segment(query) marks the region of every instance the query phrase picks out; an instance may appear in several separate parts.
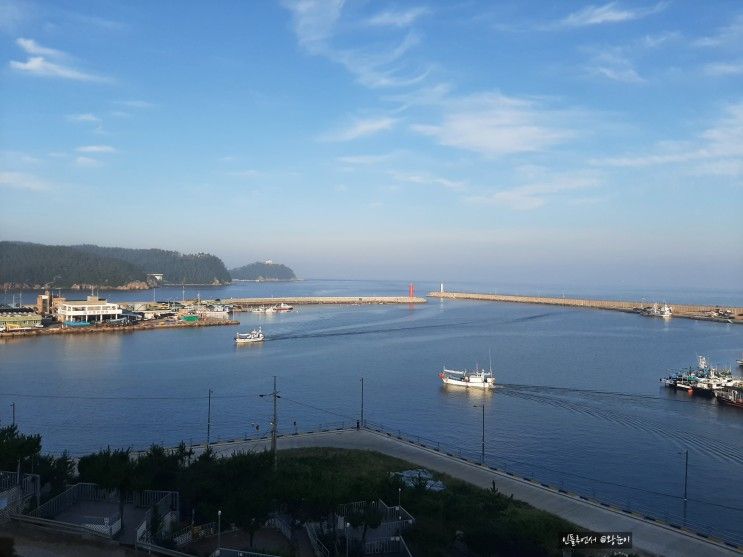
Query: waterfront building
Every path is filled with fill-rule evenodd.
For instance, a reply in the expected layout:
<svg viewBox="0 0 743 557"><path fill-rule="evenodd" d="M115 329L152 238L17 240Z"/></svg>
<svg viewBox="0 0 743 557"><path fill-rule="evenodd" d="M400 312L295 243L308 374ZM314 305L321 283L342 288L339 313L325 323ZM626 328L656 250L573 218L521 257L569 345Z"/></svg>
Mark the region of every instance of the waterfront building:
<svg viewBox="0 0 743 557"><path fill-rule="evenodd" d="M42 316L34 312L34 309L23 307L0 307L0 331L9 331L26 329L31 328L37 328L42 326Z"/></svg>
<svg viewBox="0 0 743 557"><path fill-rule="evenodd" d="M102 322L107 320L120 318L123 311L118 304L108 302L96 296L88 296L86 300L67 300L60 302L57 308L57 317L59 321L66 322Z"/></svg>

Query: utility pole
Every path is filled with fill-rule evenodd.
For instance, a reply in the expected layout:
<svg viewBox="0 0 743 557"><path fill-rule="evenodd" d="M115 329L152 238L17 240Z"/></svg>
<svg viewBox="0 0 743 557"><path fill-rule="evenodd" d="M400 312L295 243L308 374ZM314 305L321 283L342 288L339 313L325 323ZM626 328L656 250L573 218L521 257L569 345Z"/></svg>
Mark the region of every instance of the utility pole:
<svg viewBox="0 0 743 557"><path fill-rule="evenodd" d="M273 457L273 466L275 471L277 467L277 455L276 451L277 441L277 399L281 398L276 387L276 375L273 378L273 390L271 393L258 395L262 398L269 396L273 396L273 415L271 441L271 450Z"/></svg>
<svg viewBox="0 0 743 557"><path fill-rule="evenodd" d="M361 427L364 427L364 377L361 377L361 416L360 414L361 422Z"/></svg>
<svg viewBox="0 0 743 557"><path fill-rule="evenodd" d="M685 450L685 465L684 486L684 491L683 498L686 503L687 499L687 490L688 468L688 450L689 449Z"/></svg>
<svg viewBox="0 0 743 557"><path fill-rule="evenodd" d="M473 405L473 407L480 407L482 411L482 427L481 450L481 464L484 465L485 461L485 405L484 403L480 405Z"/></svg>
<svg viewBox="0 0 743 557"><path fill-rule="evenodd" d="M207 448L209 448L210 442L211 415L211 401L212 389L209 389L208 394L208 410L207 433Z"/></svg>
<svg viewBox="0 0 743 557"><path fill-rule="evenodd" d="M10 405L12 409L12 425L15 425L16 421L15 413L16 403L14 402L13 401Z"/></svg>

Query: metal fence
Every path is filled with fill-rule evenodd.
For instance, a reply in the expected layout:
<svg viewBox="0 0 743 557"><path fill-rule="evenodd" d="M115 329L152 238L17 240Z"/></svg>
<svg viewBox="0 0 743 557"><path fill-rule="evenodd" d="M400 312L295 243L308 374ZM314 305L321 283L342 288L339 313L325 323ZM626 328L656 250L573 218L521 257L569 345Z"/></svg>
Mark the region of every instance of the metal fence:
<svg viewBox="0 0 743 557"><path fill-rule="evenodd" d="M703 519L698 516L688 518L687 505L681 496L659 493L651 494L658 502L658 507L648 503L643 489L631 486L618 486L608 480L584 476L552 468L548 464L536 462L524 462L501 455L495 456L486 454L485 464L480 464L481 455L477 447L464 448L444 443L437 440L366 420L365 428L414 445L430 450L525 481L531 482L535 485L579 498L587 502L599 505L609 509L652 522L664 523L672 528L705 538L717 538L730 545L743 546L743 530L735 531L721 527L713 518ZM709 517L721 511L714 502L689 499L689 504L706 505L710 508ZM741 517L740 523L743 524L743 509L726 507L722 512L735 513Z"/></svg>
<svg viewBox="0 0 743 557"><path fill-rule="evenodd" d="M79 501L104 501L111 502L118 501L118 492L115 490L108 490L91 483L79 483L72 486L62 493L46 502L28 513L29 516L41 518L52 519L56 516L69 509Z"/></svg>
<svg viewBox="0 0 743 557"><path fill-rule="evenodd" d="M316 556L330 557L331 554L327 547L325 546L319 538L317 531L317 525L313 523L305 522L305 529L307 533L314 552Z"/></svg>

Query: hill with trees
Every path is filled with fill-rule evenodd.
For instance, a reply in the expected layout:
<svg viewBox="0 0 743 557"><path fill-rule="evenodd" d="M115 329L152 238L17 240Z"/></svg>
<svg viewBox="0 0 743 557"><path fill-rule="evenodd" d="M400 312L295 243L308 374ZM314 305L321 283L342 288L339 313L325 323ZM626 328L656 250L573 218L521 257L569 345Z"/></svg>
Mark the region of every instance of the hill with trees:
<svg viewBox="0 0 743 557"><path fill-rule="evenodd" d="M127 285L140 284L146 287L146 273L134 264L118 259L84 252L68 246L56 246L19 242L1 241L0 246L0 284L14 288L40 288L47 284L56 287L71 287L75 285L82 287L92 285L114 287L123 287Z"/></svg>
<svg viewBox="0 0 743 557"><path fill-rule="evenodd" d="M11 288L41 288L48 285L58 288L87 288L93 286L103 288L147 288L147 274L152 273L162 273L167 284L225 284L231 282L230 275L220 258L209 254L187 254L157 249L135 249L102 247L93 245L57 246L20 242L1 241L0 246L0 285Z"/></svg>
<svg viewBox="0 0 743 557"><path fill-rule="evenodd" d="M230 274L233 280L252 280L256 281L277 280L296 280L296 276L292 269L282 264L277 264L270 262L255 262L244 266L230 270Z"/></svg>
<svg viewBox="0 0 743 557"><path fill-rule="evenodd" d="M190 254L182 254L178 252L158 249L135 249L112 247L102 247L94 245L79 245L71 247L79 250L104 257L110 257L133 264L146 273L163 273L166 283L173 284L223 284L231 282L231 277L221 259L213 255L204 253Z"/></svg>

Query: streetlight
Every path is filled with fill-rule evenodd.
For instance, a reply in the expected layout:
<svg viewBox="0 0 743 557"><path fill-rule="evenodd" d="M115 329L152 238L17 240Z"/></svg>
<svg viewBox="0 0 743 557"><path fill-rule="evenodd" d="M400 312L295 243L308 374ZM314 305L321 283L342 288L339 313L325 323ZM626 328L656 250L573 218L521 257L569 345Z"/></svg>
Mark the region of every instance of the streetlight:
<svg viewBox="0 0 743 557"><path fill-rule="evenodd" d="M481 465L484 465L485 455L485 405L483 404L481 405L473 405L473 407L478 407L482 409L482 429L481 450Z"/></svg>
<svg viewBox="0 0 743 557"><path fill-rule="evenodd" d="M401 505L401 487L398 487L398 509Z"/></svg>
<svg viewBox="0 0 743 557"><path fill-rule="evenodd" d="M350 523L346 522L345 526L346 526L345 530L346 546L346 557L348 557L349 553L349 541L348 530L350 526Z"/></svg>
<svg viewBox="0 0 743 557"><path fill-rule="evenodd" d="M221 517L222 511L218 509L218 544L217 553L216 551L217 556L221 555Z"/></svg>

